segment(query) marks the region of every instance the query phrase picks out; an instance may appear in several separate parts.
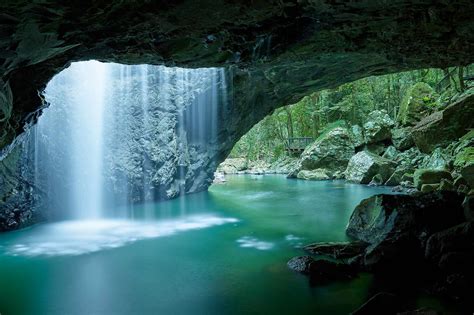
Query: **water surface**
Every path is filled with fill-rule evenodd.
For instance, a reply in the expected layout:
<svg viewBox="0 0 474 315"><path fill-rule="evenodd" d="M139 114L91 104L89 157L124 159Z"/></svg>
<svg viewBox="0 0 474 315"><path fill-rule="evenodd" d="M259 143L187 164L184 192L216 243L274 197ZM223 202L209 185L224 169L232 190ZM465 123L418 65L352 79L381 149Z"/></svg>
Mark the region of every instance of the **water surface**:
<svg viewBox="0 0 474 315"><path fill-rule="evenodd" d="M341 241L346 239L344 229L352 210L362 199L378 193L388 192L387 188L376 188L336 181L317 182L296 180L287 180L284 176L229 176L226 184L212 186L210 191L136 208L133 220L111 219L96 221L70 221L42 224L23 230L0 235L0 314L7 314L316 314L346 314L355 309L369 297L371 278L363 274L351 281L311 288L306 278L287 269L286 263L290 258L303 253L300 247L308 242L321 241Z"/></svg>

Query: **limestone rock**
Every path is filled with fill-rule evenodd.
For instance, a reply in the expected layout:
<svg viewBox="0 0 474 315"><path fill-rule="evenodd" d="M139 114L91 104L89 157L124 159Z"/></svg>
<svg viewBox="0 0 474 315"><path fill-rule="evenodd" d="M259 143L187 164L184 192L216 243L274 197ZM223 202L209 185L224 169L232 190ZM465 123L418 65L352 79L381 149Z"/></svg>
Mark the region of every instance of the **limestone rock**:
<svg viewBox="0 0 474 315"><path fill-rule="evenodd" d="M358 125L353 125L351 128L351 134L352 142L356 148L361 146L363 145L365 141L362 127Z"/></svg>
<svg viewBox="0 0 474 315"><path fill-rule="evenodd" d="M422 168L438 170L448 170L451 168L452 162L452 158L446 154L441 148L437 148L430 154L432 155L426 156L424 157L422 163L421 161L421 166Z"/></svg>
<svg viewBox="0 0 474 315"><path fill-rule="evenodd" d="M421 189L422 185L427 184L439 184L443 178L444 179L452 180L452 176L451 175L448 171L440 170L423 169L419 169L415 171L414 176L414 183L415 187L419 190Z"/></svg>
<svg viewBox="0 0 474 315"><path fill-rule="evenodd" d="M391 160L395 160L399 152L398 151L394 146L389 146L385 151L382 156L384 158Z"/></svg>
<svg viewBox="0 0 474 315"><path fill-rule="evenodd" d="M406 150L414 146L414 141L411 132L412 131L408 128L396 128L391 130L392 136L392 142L395 148L401 151L402 151Z"/></svg>
<svg viewBox="0 0 474 315"><path fill-rule="evenodd" d="M312 144L305 149L301 156L300 165L300 170L307 170L324 169L331 173L344 171L350 158L354 153L354 147L352 143L351 137L347 129L340 127L336 127L323 135Z"/></svg>
<svg viewBox="0 0 474 315"><path fill-rule="evenodd" d="M298 172L297 177L297 178L301 179L310 180L327 180L331 178L327 175L327 171L323 169L316 169L314 170L302 170Z"/></svg>
<svg viewBox="0 0 474 315"><path fill-rule="evenodd" d="M247 169L248 165L248 164L245 158L229 158L225 160L225 161L221 163L217 169L220 172L224 174L235 174L240 171Z"/></svg>
<svg viewBox="0 0 474 315"><path fill-rule="evenodd" d="M398 116L398 120L401 124L405 126L410 125L414 125L420 121L424 117L428 115L433 112L438 105L436 101L438 96L431 86L423 82L417 83L408 90L401 104Z"/></svg>
<svg viewBox="0 0 474 315"><path fill-rule="evenodd" d="M374 143L386 140L391 138L391 129L395 123L390 117L385 110L374 110L369 114L367 118L367 122L363 126L364 130L365 142L368 144Z"/></svg>
<svg viewBox="0 0 474 315"><path fill-rule="evenodd" d="M393 172L395 167L395 163L389 160L385 159L381 157L365 151L359 152L351 158L347 166L345 173L347 180L363 184L368 184L372 179L375 175L380 174L384 182L391 176Z"/></svg>
<svg viewBox="0 0 474 315"><path fill-rule="evenodd" d="M429 153L433 151L437 147L447 146L451 141L456 140L464 135L467 130L474 127L474 103L474 94L467 94L457 100L441 111L436 112L422 119L413 129L413 136L415 144L422 152Z"/></svg>

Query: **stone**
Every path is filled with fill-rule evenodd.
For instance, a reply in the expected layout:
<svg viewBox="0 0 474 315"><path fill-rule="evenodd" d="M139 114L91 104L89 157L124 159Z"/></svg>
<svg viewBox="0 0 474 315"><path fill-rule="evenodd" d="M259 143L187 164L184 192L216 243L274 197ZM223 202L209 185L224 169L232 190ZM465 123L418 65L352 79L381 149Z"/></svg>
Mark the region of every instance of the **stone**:
<svg viewBox="0 0 474 315"><path fill-rule="evenodd" d="M384 182L384 181L381 174L376 174L372 179L369 184L369 186L379 186L383 184Z"/></svg>
<svg viewBox="0 0 474 315"><path fill-rule="evenodd" d="M399 153L397 149L393 146L389 146L385 151L382 156L382 157L390 160L394 160L398 154Z"/></svg>
<svg viewBox="0 0 474 315"><path fill-rule="evenodd" d="M364 242L358 241L352 242L330 242L310 244L305 246L304 249L307 252L313 255L323 255L328 256L334 259L346 259L354 257L361 254L367 246L368 244Z"/></svg>
<svg viewBox="0 0 474 315"><path fill-rule="evenodd" d="M400 123L405 126L415 125L417 123L424 117L425 117L434 111L438 106L437 100L438 96L431 86L423 82L419 82L409 88L400 106L399 113L397 118Z"/></svg>
<svg viewBox="0 0 474 315"><path fill-rule="evenodd" d="M367 151L376 155L383 155L386 149L386 147L384 143L374 143L370 144L366 144L361 148L365 151Z"/></svg>
<svg viewBox="0 0 474 315"><path fill-rule="evenodd" d="M354 277L356 273L356 269L348 264L329 261L324 259L316 260L309 256L300 256L292 258L288 261L287 266L292 270L309 276L311 285L322 285L332 281L350 279Z"/></svg>
<svg viewBox="0 0 474 315"><path fill-rule="evenodd" d="M350 158L354 153L354 146L353 146L350 134L345 127L336 127L321 136L313 143L306 148L302 154L300 160L300 165L299 170L306 170L325 169L328 173L332 174L339 171L344 171L346 168Z"/></svg>
<svg viewBox="0 0 474 315"><path fill-rule="evenodd" d="M351 128L351 136L352 142L356 148L361 146L363 145L365 141L362 127L358 125L353 125Z"/></svg>
<svg viewBox="0 0 474 315"><path fill-rule="evenodd" d="M363 126L365 139L365 143L369 144L374 143L380 142L391 138L391 129L395 124L385 110L374 110L367 116L366 122Z"/></svg>
<svg viewBox="0 0 474 315"><path fill-rule="evenodd" d="M438 190L440 188L440 184L423 184L420 189L421 192L430 192Z"/></svg>
<svg viewBox="0 0 474 315"><path fill-rule="evenodd" d="M458 99L441 111L437 111L421 120L417 125L413 127L413 137L416 145L423 153L429 153L438 147L444 147L463 136L467 130L474 127L474 120L471 118L474 117L474 94L470 93L463 96Z"/></svg>
<svg viewBox="0 0 474 315"><path fill-rule="evenodd" d="M213 183L216 184L221 184L226 183L226 180L224 174L219 172L215 172L214 177Z"/></svg>
<svg viewBox="0 0 474 315"><path fill-rule="evenodd" d="M316 169L314 170L302 170L298 172L297 177L298 179L311 180L327 180L331 178L327 175L327 171L323 169Z"/></svg>
<svg viewBox="0 0 474 315"><path fill-rule="evenodd" d="M228 158L218 166L217 171L222 173L225 174L236 174L240 171L246 170L248 167L248 163L246 159L244 158Z"/></svg>
<svg viewBox="0 0 474 315"><path fill-rule="evenodd" d="M427 156L423 159L422 164L421 163L422 168L438 170L449 170L450 168L450 164L452 164L452 161L450 157L441 150L441 148L437 148L430 154L432 155Z"/></svg>
<svg viewBox="0 0 474 315"><path fill-rule="evenodd" d="M288 267L292 270L301 273L306 274L310 274L311 270L311 265L316 261L310 256L298 256L300 257L295 257L289 260L287 264Z"/></svg>
<svg viewBox="0 0 474 315"><path fill-rule="evenodd" d="M363 263L368 266L391 264L398 260L403 259L403 255L417 255L428 236L461 223L465 220L462 205L464 196L453 192L441 191L415 195L378 195L365 199L354 209L346 229L347 235L353 238L370 244L364 254Z"/></svg>
<svg viewBox="0 0 474 315"><path fill-rule="evenodd" d="M444 179L441 179L439 187L439 190L453 191L457 191L456 190L454 186L453 182L443 178Z"/></svg>
<svg viewBox="0 0 474 315"><path fill-rule="evenodd" d="M350 160L348 164L346 169L345 174L347 180L363 184L368 184L372 179L375 175L380 174L383 181L386 181L392 174L395 168L395 163L391 161L366 151L361 151L354 155Z"/></svg>
<svg viewBox="0 0 474 315"><path fill-rule="evenodd" d="M413 170L412 169L401 166L402 167L397 167L397 168L384 184L384 185L389 186L395 186L399 185L402 181L408 181L413 182L413 175L406 172L410 172Z"/></svg>
<svg viewBox="0 0 474 315"><path fill-rule="evenodd" d="M404 151L414 146L414 141L411 132L412 131L408 128L396 128L391 130L392 136L392 141L393 145L397 150Z"/></svg>
<svg viewBox="0 0 474 315"><path fill-rule="evenodd" d="M436 184L440 183L443 178L445 179L452 180L452 176L451 175L448 171L440 170L423 169L419 169L415 171L414 176L414 183L415 187L419 190L421 189L422 185L427 184Z"/></svg>

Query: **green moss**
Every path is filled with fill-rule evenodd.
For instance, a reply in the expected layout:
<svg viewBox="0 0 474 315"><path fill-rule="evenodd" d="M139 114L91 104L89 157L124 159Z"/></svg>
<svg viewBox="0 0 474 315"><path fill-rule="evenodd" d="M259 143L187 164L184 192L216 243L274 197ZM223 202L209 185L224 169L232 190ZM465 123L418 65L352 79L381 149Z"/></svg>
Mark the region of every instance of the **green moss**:
<svg viewBox="0 0 474 315"><path fill-rule="evenodd" d="M465 166L470 164L474 164L474 147L466 147L456 155L454 163L455 168L461 168Z"/></svg>
<svg viewBox="0 0 474 315"><path fill-rule="evenodd" d="M416 124L419 120L433 111L433 110L439 106L437 100L438 96L435 92L431 87L431 86L423 82L419 82L414 85L408 90L403 99L401 104L398 117L398 121L405 125L412 125Z"/></svg>

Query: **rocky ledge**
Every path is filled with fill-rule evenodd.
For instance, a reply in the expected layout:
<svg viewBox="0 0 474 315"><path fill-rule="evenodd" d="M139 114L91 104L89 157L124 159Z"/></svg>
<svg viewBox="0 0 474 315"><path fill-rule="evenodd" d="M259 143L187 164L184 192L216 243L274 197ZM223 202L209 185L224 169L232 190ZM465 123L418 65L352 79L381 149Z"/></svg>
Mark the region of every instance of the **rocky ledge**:
<svg viewBox="0 0 474 315"><path fill-rule="evenodd" d="M413 195L377 195L364 200L356 207L349 221L346 232L353 242L331 244L325 243L308 245L304 248L310 256L296 257L287 263L291 269L309 276L312 284L316 285L346 278L353 278L358 272L368 271L373 273L380 290L388 291L399 299L405 301L422 292L447 297L471 310L473 306L471 296L474 289L474 272L472 268L474 261L474 230L473 213L474 197L454 192L432 192ZM379 308L378 312L389 314L405 311L408 306L398 303L397 308ZM377 303L373 302L361 309L360 314L368 314L362 309L376 307Z"/></svg>

